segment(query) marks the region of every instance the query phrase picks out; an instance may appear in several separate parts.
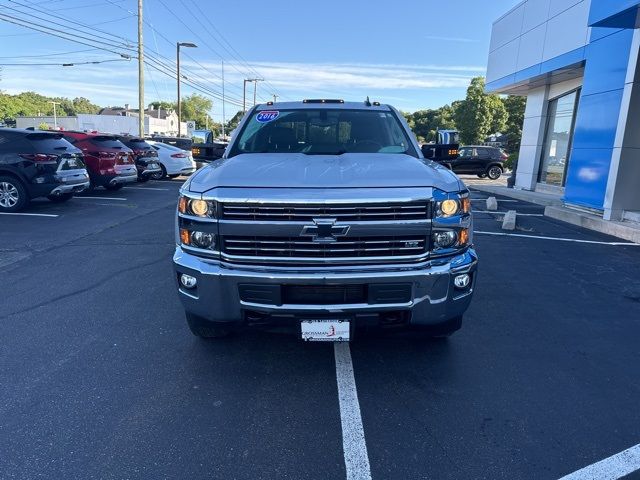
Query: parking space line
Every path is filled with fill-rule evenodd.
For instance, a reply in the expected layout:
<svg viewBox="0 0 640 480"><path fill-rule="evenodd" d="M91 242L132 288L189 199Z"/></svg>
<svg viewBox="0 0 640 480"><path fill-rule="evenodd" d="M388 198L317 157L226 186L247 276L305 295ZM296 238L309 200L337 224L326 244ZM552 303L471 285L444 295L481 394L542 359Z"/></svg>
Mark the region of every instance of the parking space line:
<svg viewBox="0 0 640 480"><path fill-rule="evenodd" d="M60 216L56 214L42 214L32 213L10 212L0 212L0 215L4 215L23 216L46 217L55 218Z"/></svg>
<svg viewBox="0 0 640 480"><path fill-rule="evenodd" d="M495 214L499 214L504 215L508 212L495 211L479 210L475 210L471 211L474 213ZM544 214L533 214L517 213L518 216L540 217L544 217Z"/></svg>
<svg viewBox="0 0 640 480"><path fill-rule="evenodd" d="M165 188L145 187L123 187L126 188L128 190L136 189L137 190L145 190L164 191L169 191L169 189Z"/></svg>
<svg viewBox="0 0 640 480"><path fill-rule="evenodd" d="M120 201L124 201L128 200L126 198L106 197L91 197L79 196L75 196L74 199L79 199L98 200L109 200Z"/></svg>
<svg viewBox="0 0 640 480"><path fill-rule="evenodd" d="M343 450L345 462L347 480L372 480L369 461L357 392L349 343L334 343L334 350L339 402L343 441Z"/></svg>
<svg viewBox="0 0 640 480"><path fill-rule="evenodd" d="M640 444L624 451L561 478L560 480L589 480L593 479L604 480L613 480L622 478L635 472L640 470Z"/></svg>
<svg viewBox="0 0 640 480"><path fill-rule="evenodd" d="M518 237L544 240L559 241L579 243L604 245L615 246L640 246L640 244L629 242L608 242L576 239L531 235L515 234L496 232L474 231L474 234L496 236Z"/></svg>

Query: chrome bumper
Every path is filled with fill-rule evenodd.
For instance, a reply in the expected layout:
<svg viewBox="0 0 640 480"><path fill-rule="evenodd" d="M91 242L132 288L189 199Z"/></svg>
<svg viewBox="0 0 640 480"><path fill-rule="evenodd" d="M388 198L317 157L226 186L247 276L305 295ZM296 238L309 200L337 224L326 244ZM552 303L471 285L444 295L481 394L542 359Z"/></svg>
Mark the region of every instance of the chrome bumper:
<svg viewBox="0 0 640 480"><path fill-rule="evenodd" d="M241 322L246 312L257 312L263 314L331 315L339 314L348 315L396 311L409 311L411 325L433 325L440 324L463 314L469 306L475 286L475 273L477 269L477 255L473 249L445 260L434 259L417 266L398 265L375 268L367 267L339 267L330 271L326 268L295 269L294 267L270 268L230 265L215 261L206 261L177 247L173 258L176 284L185 310L212 322ZM409 301L400 303L368 303L321 305L289 304L278 305L243 301L240 297L239 286L244 284L261 285L337 285L362 284L379 286L399 283L411 285L411 297ZM455 275L470 273L473 278L468 288L460 290L455 287L453 281ZM196 289L187 290L179 282L180 274L189 274L197 279Z"/></svg>
<svg viewBox="0 0 640 480"><path fill-rule="evenodd" d="M109 182L110 185L133 183L137 182L137 174L132 174L134 175L125 175L117 176L111 179Z"/></svg>
<svg viewBox="0 0 640 480"><path fill-rule="evenodd" d="M80 193L90 187L90 183L87 179L87 181L82 183L68 184L59 185L50 192L49 195L54 196L60 196L64 194L71 193Z"/></svg>

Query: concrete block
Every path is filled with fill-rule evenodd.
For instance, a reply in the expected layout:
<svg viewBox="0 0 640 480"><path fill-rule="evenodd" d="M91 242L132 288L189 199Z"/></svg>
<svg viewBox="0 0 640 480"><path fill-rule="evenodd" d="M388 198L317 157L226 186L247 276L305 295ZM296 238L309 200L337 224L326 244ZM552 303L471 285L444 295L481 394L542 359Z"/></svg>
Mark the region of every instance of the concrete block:
<svg viewBox="0 0 640 480"><path fill-rule="evenodd" d="M517 214L515 210L509 210L505 215L503 220L502 227L503 230L508 230L512 231L516 229L516 224Z"/></svg>
<svg viewBox="0 0 640 480"><path fill-rule="evenodd" d="M497 211L498 207L498 203L496 197L491 197L487 198L486 203L486 207L488 211Z"/></svg>

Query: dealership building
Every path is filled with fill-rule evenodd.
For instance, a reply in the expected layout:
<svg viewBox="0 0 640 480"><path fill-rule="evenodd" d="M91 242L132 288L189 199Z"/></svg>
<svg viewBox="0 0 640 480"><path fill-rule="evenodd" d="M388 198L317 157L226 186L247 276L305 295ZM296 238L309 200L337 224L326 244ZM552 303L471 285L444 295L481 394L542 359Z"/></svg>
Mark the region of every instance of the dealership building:
<svg viewBox="0 0 640 480"><path fill-rule="evenodd" d="M618 220L640 221L640 23L640 0L525 0L494 22L492 33L487 76L487 90L493 93L527 95L527 101L522 141L516 176L516 188L559 195L566 205L600 216L605 220Z"/></svg>

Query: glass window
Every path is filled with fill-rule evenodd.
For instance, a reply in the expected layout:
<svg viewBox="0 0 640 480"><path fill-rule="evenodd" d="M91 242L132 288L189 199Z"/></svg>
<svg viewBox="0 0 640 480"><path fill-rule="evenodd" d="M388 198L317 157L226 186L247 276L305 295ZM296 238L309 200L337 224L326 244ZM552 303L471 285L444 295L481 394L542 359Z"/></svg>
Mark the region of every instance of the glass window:
<svg viewBox="0 0 640 480"><path fill-rule="evenodd" d="M538 181L549 185L564 186L572 139L579 92L579 90L553 100L549 102L548 120Z"/></svg>
<svg viewBox="0 0 640 480"><path fill-rule="evenodd" d="M383 153L392 154L406 153L413 156L417 156L406 132L393 112L332 109L309 109L257 112L247 121L230 155L231 157L242 153L289 153L293 152L311 155L332 155L348 153Z"/></svg>

